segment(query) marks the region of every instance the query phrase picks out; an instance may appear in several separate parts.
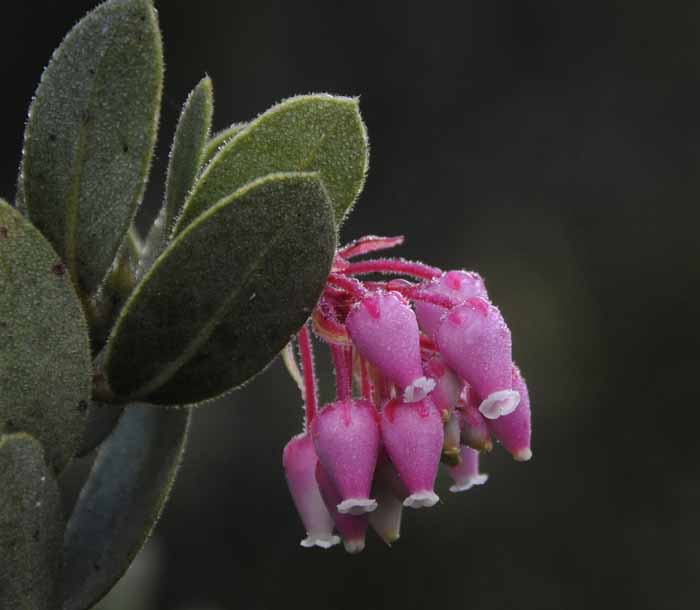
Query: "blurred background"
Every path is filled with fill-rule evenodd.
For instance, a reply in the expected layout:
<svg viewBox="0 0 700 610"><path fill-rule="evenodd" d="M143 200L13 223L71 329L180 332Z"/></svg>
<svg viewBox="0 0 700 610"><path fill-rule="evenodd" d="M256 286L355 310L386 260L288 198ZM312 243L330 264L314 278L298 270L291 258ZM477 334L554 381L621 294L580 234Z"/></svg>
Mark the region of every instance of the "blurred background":
<svg viewBox="0 0 700 610"><path fill-rule="evenodd" d="M110 610L377 609L469 608L474 610L614 607L657 610L693 607L700 598L700 474L697 405L700 190L700 5L695 2L431 2L412 9L407 3L159 1L167 64L161 135L146 202L139 219L144 227L159 206L170 141L182 100L206 71L215 80L217 129L252 117L291 94L322 91L359 96L371 139L371 169L364 194L342 232L345 240L367 233L407 236L401 255L444 267L478 270L512 328L515 356L528 380L533 404L534 459L518 464L497 448L482 464L491 477L487 485L456 496L441 483L442 503L430 511L405 511L402 539L389 550L375 536L361 556L299 547L302 531L286 488L281 465L281 448L301 428L301 398L279 363L242 390L196 414L186 462L156 536L120 591L105 603ZM94 2L29 1L14 5L0 38L2 95L0 193L12 197L26 109L42 69L65 32Z"/></svg>

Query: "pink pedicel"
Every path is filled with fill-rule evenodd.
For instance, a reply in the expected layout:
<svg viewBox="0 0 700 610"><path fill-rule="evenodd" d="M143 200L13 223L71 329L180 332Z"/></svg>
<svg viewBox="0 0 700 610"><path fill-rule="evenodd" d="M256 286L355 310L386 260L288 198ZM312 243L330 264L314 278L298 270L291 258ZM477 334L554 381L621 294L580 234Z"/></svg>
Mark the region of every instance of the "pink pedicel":
<svg viewBox="0 0 700 610"><path fill-rule="evenodd" d="M423 292L448 297L461 303L472 297L479 297L489 300L483 279L476 273L456 270L448 272L424 286ZM446 308L424 301L417 301L415 305L416 316L421 329L428 337L433 338L443 317L447 312Z"/></svg>
<svg viewBox="0 0 700 610"><path fill-rule="evenodd" d="M467 382L483 399L478 410L488 419L496 419L515 410L519 401L519 395L512 387L511 365L512 357L511 334L498 309L482 298L472 298L454 308L443 318L436 335L436 341L441 354L448 366Z"/></svg>
<svg viewBox="0 0 700 610"><path fill-rule="evenodd" d="M415 314L406 300L399 293L389 292L374 292L357 303L350 311L346 320L346 325L351 338L360 355L374 365L384 377L401 388L404 398L408 402L416 402L428 394L434 387L434 382L424 377L421 364L420 336Z"/></svg>
<svg viewBox="0 0 700 610"><path fill-rule="evenodd" d="M308 534L302 545L328 548L342 540L347 551L354 554L364 549L367 529L370 525L389 547L401 537L403 507L421 508L435 505L439 499L435 489L439 464L444 463L453 481L450 490L456 493L484 483L488 477L479 471L480 457L497 441L519 461L530 460L530 404L526 384L512 361L511 334L499 310L488 298L482 277L473 272L449 271L401 258L377 258L374 253L401 245L404 238L367 236L337 249L329 277L310 318L284 351L284 362L300 390L305 403L305 433L291 440L284 452L284 466L292 496ZM330 353L335 371L335 400L319 410L318 385L314 369L314 344L321 342ZM298 364L293 347L298 344Z"/></svg>
<svg viewBox="0 0 700 610"><path fill-rule="evenodd" d="M487 421L497 421L495 420L488 420L478 411L478 401L475 406L471 401L460 401L455 409L459 422L461 434L461 443L470 447L478 451L492 451L493 445Z"/></svg>
<svg viewBox="0 0 700 610"><path fill-rule="evenodd" d="M461 463L456 466L448 468L449 473L454 482L449 491L456 493L468 490L475 486L485 484L489 475L479 473L479 452L469 447L462 446L461 451Z"/></svg>
<svg viewBox="0 0 700 610"><path fill-rule="evenodd" d="M326 549L338 544L341 539L333 534L334 522L321 496L315 473L318 460L314 450L312 441L309 435L305 433L292 438L286 446L283 453L283 464L290 492L298 513L307 532L307 537L300 542L301 546L306 547L317 546Z"/></svg>
<svg viewBox="0 0 700 610"><path fill-rule="evenodd" d="M529 395L526 383L517 367L513 364L512 371L513 389L520 393L520 403L513 413L488 422L489 429L493 435L517 461L528 461L532 458L531 443L531 419Z"/></svg>
<svg viewBox="0 0 700 610"><path fill-rule="evenodd" d="M390 460L383 450L378 460L373 489L373 494L379 503L377 509L368 515L370 525L389 547L399 539L403 506L403 502L409 494Z"/></svg>
<svg viewBox="0 0 700 610"><path fill-rule="evenodd" d="M380 444L380 434L376 409L373 404L365 400L355 399L347 399L331 403L322 408L311 424L310 430L316 452L320 461L339 494L340 498L337 508L340 513L356 515L375 510L377 502L369 497Z"/></svg>
<svg viewBox="0 0 700 610"><path fill-rule="evenodd" d="M319 461L316 467L316 480L324 503L331 515L336 527L342 538L345 549L348 553L355 554L361 552L365 546L366 531L368 526L367 515L352 515L339 513L336 506L340 503L341 497L331 479Z"/></svg>
<svg viewBox="0 0 700 610"><path fill-rule="evenodd" d="M400 477L410 494L404 501L404 505L413 508L431 507L437 503L440 498L433 491L444 440L443 419L429 396L415 403L406 403L394 398L387 402L381 412L380 422L383 441L387 453Z"/></svg>

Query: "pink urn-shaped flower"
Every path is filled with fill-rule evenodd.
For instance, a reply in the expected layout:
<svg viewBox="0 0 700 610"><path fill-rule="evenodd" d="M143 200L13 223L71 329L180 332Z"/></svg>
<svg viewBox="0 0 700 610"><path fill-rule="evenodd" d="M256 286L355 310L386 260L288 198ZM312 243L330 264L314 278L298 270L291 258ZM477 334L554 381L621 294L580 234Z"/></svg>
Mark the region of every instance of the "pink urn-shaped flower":
<svg viewBox="0 0 700 610"><path fill-rule="evenodd" d="M436 334L436 341L441 354L448 366L469 383L482 400L478 410L488 419L494 419L515 411L519 401L519 393L512 389L511 363L512 359L511 334L498 309L482 298L471 298L463 304L453 308L443 319Z"/></svg>
<svg viewBox="0 0 700 610"><path fill-rule="evenodd" d="M414 312L402 296L394 292L374 292L365 297L352 308L347 317L346 324L348 332L359 354L372 364L387 379L401 388L404 400L408 402L418 401L428 394L434 387L434 382L423 375L420 347L420 334Z"/></svg>
<svg viewBox="0 0 700 610"><path fill-rule="evenodd" d="M365 400L355 399L346 399L331 403L322 408L311 424L311 434L318 458L338 492L340 499L337 508L340 513L357 515L375 510L377 502L369 497L380 444L380 436L377 412L373 404Z"/></svg>
<svg viewBox="0 0 700 610"><path fill-rule="evenodd" d="M517 461L527 461L532 458L531 444L531 419L529 395L526 383L517 367L512 365L512 377L513 389L520 394L520 402L517 408L511 413L494 420L488 421L487 425L492 434Z"/></svg>
<svg viewBox="0 0 700 610"><path fill-rule="evenodd" d="M460 492L468 490L475 486L485 484L489 475L479 473L479 452L469 447L461 446L461 461L458 466L449 467L449 473L454 482L450 489L451 492Z"/></svg>
<svg viewBox="0 0 700 610"><path fill-rule="evenodd" d="M413 508L429 507L435 505L440 498L433 491L444 440L443 419L429 396L422 400L414 403L407 403L394 399L387 402L381 412L381 431L386 451L401 479L410 494L404 501L404 505Z"/></svg>
<svg viewBox="0 0 700 610"><path fill-rule="evenodd" d="M340 542L340 537L333 535L334 522L322 498L316 478L316 468L318 461L311 438L308 434L304 433L292 438L286 446L283 453L283 464L290 492L298 513L307 532L307 537L300 542L301 546L307 547L318 546L322 548L329 548Z"/></svg>

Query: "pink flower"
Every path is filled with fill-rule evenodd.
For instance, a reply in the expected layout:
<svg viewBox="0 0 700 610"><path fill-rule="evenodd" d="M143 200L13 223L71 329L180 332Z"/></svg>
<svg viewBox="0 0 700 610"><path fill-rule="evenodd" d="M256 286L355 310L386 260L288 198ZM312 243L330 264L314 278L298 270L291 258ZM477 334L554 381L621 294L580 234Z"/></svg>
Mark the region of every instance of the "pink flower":
<svg viewBox="0 0 700 610"><path fill-rule="evenodd" d="M316 479L316 467L318 462L310 436L305 433L293 437L286 446L283 453L283 464L290 492L300 517L307 531L307 537L301 541L301 546L307 547L318 546L322 548L329 548L339 543L340 539L333 534L334 522L323 501Z"/></svg>
<svg viewBox="0 0 700 610"><path fill-rule="evenodd" d="M438 328L436 339L439 350L448 366L469 383L472 388L483 398L479 411L488 419L495 419L516 410L519 400L519 395L512 387L511 365L512 361L511 334L498 309L482 298L472 298L452 309L445 317Z"/></svg>
<svg viewBox="0 0 700 610"><path fill-rule="evenodd" d="M491 420L487 422L488 427L492 434L517 461L528 461L533 455L530 447L531 437L531 420L529 395L527 386L516 365L512 365L512 379L513 389L520 394L520 402L517 408L511 413L495 420Z"/></svg>
<svg viewBox="0 0 700 610"><path fill-rule="evenodd" d="M316 466L316 479L325 505L331 514L337 528L342 537L343 543L347 552L353 554L361 552L365 546L365 540L368 523L366 514L360 515L342 514L336 509L342 498L320 462Z"/></svg>
<svg viewBox="0 0 700 610"><path fill-rule="evenodd" d="M458 303L462 303L471 297L479 297L488 300L486 289L483 279L477 273L459 270L447 272L424 287L423 292L430 294L439 295L454 299ZM415 307L417 319L421 329L428 337L433 338L439 326L443 316L447 313L446 309L426 301L418 301Z"/></svg>
<svg viewBox="0 0 700 610"><path fill-rule="evenodd" d="M379 450L380 436L377 413L373 404L364 400L347 399L331 403L322 408L311 424L311 434L318 457L325 470L338 492L341 499L337 507L339 513L355 515L370 512L376 508L377 502L369 497Z"/></svg>
<svg viewBox="0 0 700 610"><path fill-rule="evenodd" d="M350 336L360 355L377 368L383 376L403 390L405 401L412 402L419 400L430 392L434 386L434 382L424 377L421 364L419 329L414 312L404 298L394 292L374 292L364 298L353 307L347 317L346 324Z"/></svg>
<svg viewBox="0 0 700 610"><path fill-rule="evenodd" d="M461 492L470 489L474 486L485 484L489 476L479 473L479 452L466 446L462 446L461 451L461 463L453 467L449 467L449 473L454 482L450 489L451 492Z"/></svg>
<svg viewBox="0 0 700 610"><path fill-rule="evenodd" d="M385 448L400 477L410 494L404 501L404 505L413 508L420 508L434 506L440 498L433 492L444 439L443 420L431 398L427 397L420 401L413 403L404 403L397 399L389 400L381 411L380 425Z"/></svg>
<svg viewBox="0 0 700 610"><path fill-rule="evenodd" d="M305 401L306 425L309 431L291 440L283 455L290 490L309 535L301 544L327 547L337 543L336 527L348 552L357 553L363 549L369 524L389 546L400 538L403 506L418 508L434 506L439 500L435 487L440 461L445 463L454 482L450 491L462 491L484 483L488 477L479 471L480 451L491 451L493 435L518 461L530 458L530 405L526 384L512 363L511 334L498 309L489 301L481 276L464 270L447 272L418 262L387 258L356 261L351 259L402 244L403 239L368 236L339 249L320 301L311 316L316 336L328 346L335 371L336 399L319 410L310 325L304 325L297 338L302 371L290 345L284 352L284 362L301 389ZM395 276L384 281L359 280L358 276L377 273Z"/></svg>

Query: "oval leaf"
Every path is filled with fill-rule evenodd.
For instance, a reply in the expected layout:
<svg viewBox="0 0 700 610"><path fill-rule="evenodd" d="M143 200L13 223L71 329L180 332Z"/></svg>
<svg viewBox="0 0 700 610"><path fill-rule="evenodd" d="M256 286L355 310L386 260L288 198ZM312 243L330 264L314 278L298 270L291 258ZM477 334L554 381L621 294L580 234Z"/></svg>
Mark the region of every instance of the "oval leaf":
<svg viewBox="0 0 700 610"><path fill-rule="evenodd" d="M111 389L124 400L139 398L158 404L187 404L213 398L246 381L270 362L306 320L318 300L328 274L335 249L335 228L332 209L318 174L273 174L247 185L199 217L165 251L125 305L109 342L106 369Z"/></svg>
<svg viewBox="0 0 700 610"><path fill-rule="evenodd" d="M210 132L213 110L213 93L212 80L205 76L190 94L185 103L179 119L171 149L166 184L165 207L165 224L169 229L172 222L181 211L187 195L194 183L195 178L201 167Z"/></svg>
<svg viewBox="0 0 700 610"><path fill-rule="evenodd" d="M185 449L190 413L187 409L159 409L144 405L129 406L111 436L101 446L96 461L69 520L64 539L64 610L86 610L107 593L122 576L147 539L161 514L173 484Z"/></svg>
<svg viewBox="0 0 700 610"><path fill-rule="evenodd" d="M0 201L0 353L0 432L26 431L44 444L48 459L56 471L62 470L80 445L85 422L85 412L90 394L92 369L87 327L82 310L63 263L42 235L14 209L4 202Z"/></svg>
<svg viewBox="0 0 700 610"><path fill-rule="evenodd" d="M21 433L0 437L0 547L2 554L0 561L0 608L18 610L55 610L60 607L61 598L60 585L62 539L64 525L57 482L46 465L42 448L39 442L28 435Z"/></svg>
<svg viewBox="0 0 700 610"><path fill-rule="evenodd" d="M350 209L362 189L368 164L366 130L359 113L357 99L325 95L311 95L292 98L273 107L251 123L220 150L203 172L186 203L184 212L175 228L176 234L180 232L199 215L235 190L253 180L273 172L292 172L319 171L335 211L336 222L339 224Z"/></svg>
<svg viewBox="0 0 700 610"><path fill-rule="evenodd" d="M150 0L111 0L96 8L77 24L60 45L44 73L30 109L25 136L22 179L24 203L32 221L54 246L82 291L94 292L112 263L143 193L153 151L159 114L163 70L161 40L155 13Z"/></svg>
<svg viewBox="0 0 700 610"><path fill-rule="evenodd" d="M148 234L140 260L138 275L142 276L152 265L163 250L175 219L183 208L186 197L202 167L206 147L210 132L213 110L213 93L212 82L209 77L205 77L190 94L184 105L179 119L170 153L170 157L167 175L165 201Z"/></svg>

